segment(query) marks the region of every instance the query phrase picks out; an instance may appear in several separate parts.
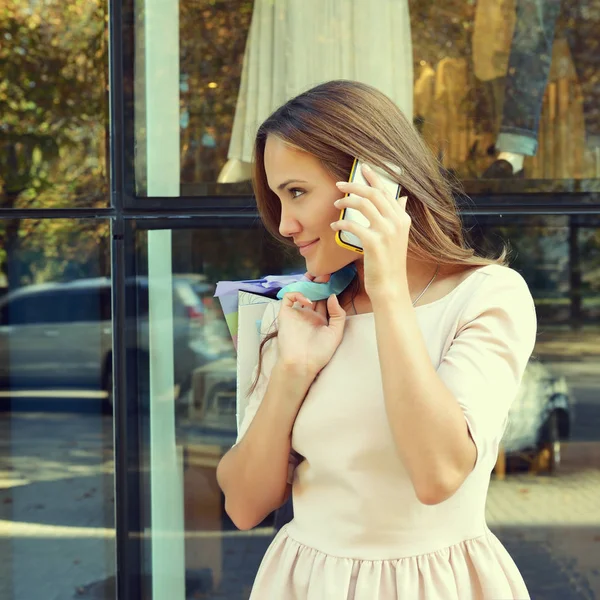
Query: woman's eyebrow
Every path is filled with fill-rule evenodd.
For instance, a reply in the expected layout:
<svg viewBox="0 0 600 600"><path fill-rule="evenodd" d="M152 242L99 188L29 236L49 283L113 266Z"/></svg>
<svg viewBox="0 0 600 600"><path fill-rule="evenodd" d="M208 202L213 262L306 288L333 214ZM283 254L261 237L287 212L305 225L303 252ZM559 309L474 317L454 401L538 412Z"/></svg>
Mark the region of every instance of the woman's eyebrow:
<svg viewBox="0 0 600 600"><path fill-rule="evenodd" d="M281 183L277 188L278 190L282 190L291 183L308 183L308 182L304 180L294 179L290 179Z"/></svg>

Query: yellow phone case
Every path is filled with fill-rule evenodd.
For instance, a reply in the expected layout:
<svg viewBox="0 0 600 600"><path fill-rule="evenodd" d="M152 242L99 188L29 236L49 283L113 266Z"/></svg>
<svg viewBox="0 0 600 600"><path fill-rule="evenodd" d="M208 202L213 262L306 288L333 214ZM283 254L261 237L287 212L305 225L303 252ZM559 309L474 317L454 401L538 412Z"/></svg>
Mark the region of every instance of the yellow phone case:
<svg viewBox="0 0 600 600"><path fill-rule="evenodd" d="M335 237L336 243L341 247L360 254L364 253L363 249L359 241L356 237L344 231L337 231ZM393 192L397 200L399 198L401 189L399 184L392 182L388 175L383 173L377 173L382 177L384 177L384 181L389 184L395 186ZM356 179L357 172L362 162L357 158L355 158L352 167L348 181L352 182ZM349 240L344 240L342 235L348 235L356 239L356 244ZM340 220L345 219L347 209L343 208L340 213ZM345 197L349 195L348 192Z"/></svg>
<svg viewBox="0 0 600 600"><path fill-rule="evenodd" d="M360 254L364 253L362 248L349 243L342 239L343 231L337 231L335 236L336 242L341 247L352 251ZM348 181L353 183L359 161L356 157L353 163ZM347 209L343 208L340 213L340 220L344 219ZM346 197L350 194L346 193L344 197Z"/></svg>

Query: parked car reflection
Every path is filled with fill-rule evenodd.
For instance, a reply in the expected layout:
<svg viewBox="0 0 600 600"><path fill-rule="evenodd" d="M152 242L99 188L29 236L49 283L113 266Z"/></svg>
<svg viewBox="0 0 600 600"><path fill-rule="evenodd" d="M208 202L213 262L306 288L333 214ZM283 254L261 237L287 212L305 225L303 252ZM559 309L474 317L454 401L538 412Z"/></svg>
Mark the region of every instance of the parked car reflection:
<svg viewBox="0 0 600 600"><path fill-rule="evenodd" d="M108 405L112 404L112 350L111 281L107 278L87 278L65 283L58 282L26 286L9 293L0 299L0 382L3 387L13 389L45 389L59 386L88 388L104 390ZM202 337L204 322L204 307L188 282L173 277L172 295L173 309L174 377L177 388L183 392L190 387L192 370L207 361L198 342ZM126 285L134 288L138 318L136 323L133 319L126 324L126 340L128 351L142 366L148 362L150 336L148 278L139 277L127 281Z"/></svg>
<svg viewBox="0 0 600 600"><path fill-rule="evenodd" d="M574 415L575 399L563 376L555 377L549 368L537 359L532 358L528 364L517 396L510 410L508 424L503 440L503 447L509 459L509 467L511 462L516 465L520 463L538 470L556 471L560 465L561 457L561 443L569 439Z"/></svg>

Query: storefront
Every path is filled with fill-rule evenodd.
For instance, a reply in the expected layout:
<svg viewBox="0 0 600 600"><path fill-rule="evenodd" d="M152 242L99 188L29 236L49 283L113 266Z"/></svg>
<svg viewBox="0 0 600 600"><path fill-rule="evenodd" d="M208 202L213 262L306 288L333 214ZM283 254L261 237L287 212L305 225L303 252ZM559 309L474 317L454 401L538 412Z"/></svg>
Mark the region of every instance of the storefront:
<svg viewBox="0 0 600 600"><path fill-rule="evenodd" d="M476 1L364 0L250 0L34 2L7 1L0 9L0 258L3 281L0 303L1 432L0 501L0 596L9 600L247 598L258 564L276 529L273 515L252 531L238 531L225 514L215 475L216 464L235 439L235 353L220 305L213 297L216 282L301 271L303 261L271 240L259 223L249 178L252 142L258 123L287 98L324 79L358 79L382 89L411 117L447 172L465 191L456 195L473 245L492 251L509 241L513 267L523 274L534 296L539 322L538 343L513 410L503 453L489 493L488 522L516 560L535 598L593 598L600 593L600 400L600 294L600 5L594 0L571 4L554 0Z"/></svg>

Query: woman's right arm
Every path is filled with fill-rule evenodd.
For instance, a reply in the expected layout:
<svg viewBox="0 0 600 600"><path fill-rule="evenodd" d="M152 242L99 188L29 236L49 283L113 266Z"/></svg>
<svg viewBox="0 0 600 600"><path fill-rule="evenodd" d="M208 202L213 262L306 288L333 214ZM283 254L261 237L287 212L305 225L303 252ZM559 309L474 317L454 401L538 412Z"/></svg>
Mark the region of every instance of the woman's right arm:
<svg viewBox="0 0 600 600"><path fill-rule="evenodd" d="M288 483L288 464L291 447L291 433L296 416L314 378L308 371L278 360L272 368L264 396L253 419L241 440L222 457L217 469L217 480L225 495L225 510L237 527L243 530L251 529L261 522L265 517L284 503L289 496L291 487Z"/></svg>
<svg viewBox="0 0 600 600"><path fill-rule="evenodd" d="M292 430L297 414L312 383L319 372L330 360L342 340L345 323L345 313L334 295L325 302L311 302L298 292L285 294L283 301L279 304L278 335L265 345L261 372L245 414L238 443L221 459L217 471L217 480L225 495L225 509L237 527L246 530L258 525L268 514L282 505L291 493L287 482ZM267 334L275 316L267 309L263 318L262 332Z"/></svg>

